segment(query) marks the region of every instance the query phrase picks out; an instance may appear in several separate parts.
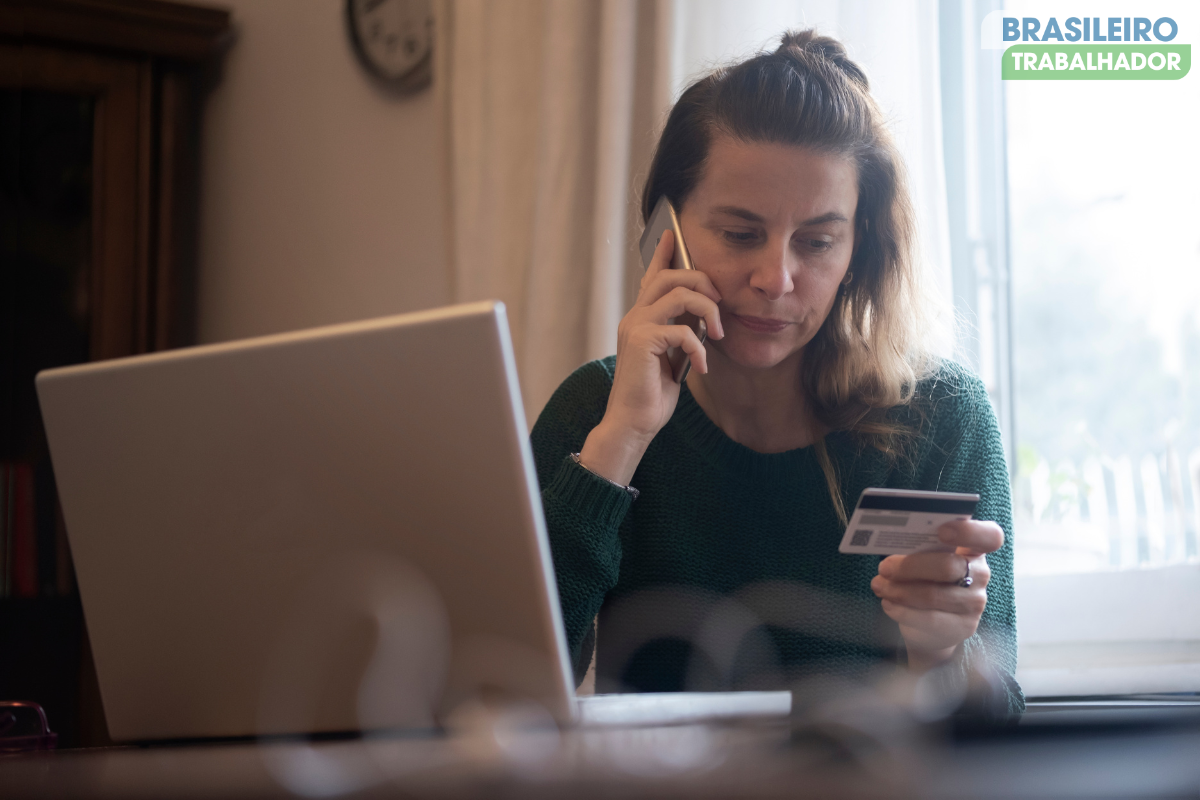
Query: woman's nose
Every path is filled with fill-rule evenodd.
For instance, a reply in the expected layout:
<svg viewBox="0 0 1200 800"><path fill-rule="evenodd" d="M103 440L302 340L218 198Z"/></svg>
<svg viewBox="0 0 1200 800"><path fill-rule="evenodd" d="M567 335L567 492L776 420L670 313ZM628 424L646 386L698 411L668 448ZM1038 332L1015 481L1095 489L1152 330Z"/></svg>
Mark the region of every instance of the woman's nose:
<svg viewBox="0 0 1200 800"><path fill-rule="evenodd" d="M750 286L770 300L776 300L791 292L794 288L792 277L792 269L793 265L787 253L769 253L763 254L756 262L750 278Z"/></svg>

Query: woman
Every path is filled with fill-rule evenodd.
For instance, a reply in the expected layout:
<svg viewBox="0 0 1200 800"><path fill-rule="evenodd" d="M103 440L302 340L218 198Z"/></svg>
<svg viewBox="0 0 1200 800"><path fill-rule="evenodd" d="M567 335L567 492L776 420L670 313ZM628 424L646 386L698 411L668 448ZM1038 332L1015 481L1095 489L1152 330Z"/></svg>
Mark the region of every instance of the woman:
<svg viewBox="0 0 1200 800"><path fill-rule="evenodd" d="M997 422L981 382L957 365L932 358L923 350L918 271L912 252L912 215L899 159L861 72L837 41L806 31L786 34L779 49L700 79L685 92L669 115L642 196L644 220L664 194L679 211L682 235L697 270L670 270L673 237L664 235L642 281L637 302L619 325L617 356L586 364L564 382L541 414L532 434L570 651L580 681L596 644L597 688L604 690L723 689L786 685L817 673L859 674L888 659L919 673L940 666L957 673L986 666L1001 676L1007 713L1020 713L1024 701L1013 676L1016 654L1008 480ZM847 513L866 486L973 492L982 495L975 520L944 525L938 533L956 552L875 558L837 553ZM665 355L669 347L682 347L693 366L683 386L674 382ZM707 343L673 319L687 312L707 321Z"/></svg>

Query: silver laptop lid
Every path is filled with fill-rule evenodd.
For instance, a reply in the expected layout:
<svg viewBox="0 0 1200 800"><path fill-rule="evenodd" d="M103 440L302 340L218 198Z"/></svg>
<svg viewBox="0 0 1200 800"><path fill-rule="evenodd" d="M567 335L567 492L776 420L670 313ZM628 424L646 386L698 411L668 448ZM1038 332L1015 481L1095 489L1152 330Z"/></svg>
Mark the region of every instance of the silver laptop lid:
<svg viewBox="0 0 1200 800"><path fill-rule="evenodd" d="M573 689L547 538L503 304L483 302L363 322L46 371L37 384L110 733L117 740L230 736L424 726L468 698L497 690L532 698L561 722L574 716Z"/></svg>

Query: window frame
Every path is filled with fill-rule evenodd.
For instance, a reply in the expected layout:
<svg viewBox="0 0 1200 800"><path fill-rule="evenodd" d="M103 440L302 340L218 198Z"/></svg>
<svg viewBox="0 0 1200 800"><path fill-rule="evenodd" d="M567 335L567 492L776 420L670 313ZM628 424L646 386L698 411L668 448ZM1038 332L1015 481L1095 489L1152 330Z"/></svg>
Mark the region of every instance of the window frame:
<svg viewBox="0 0 1200 800"><path fill-rule="evenodd" d="M941 95L943 150L950 245L952 294L957 325L955 355L980 375L989 392L999 420L1010 477L1015 477L1017 447L1012 350L1012 297L1005 94L1001 76L1001 50L984 50L979 46L982 21L990 13L1004 8L1001 0L939 0L939 72Z"/></svg>

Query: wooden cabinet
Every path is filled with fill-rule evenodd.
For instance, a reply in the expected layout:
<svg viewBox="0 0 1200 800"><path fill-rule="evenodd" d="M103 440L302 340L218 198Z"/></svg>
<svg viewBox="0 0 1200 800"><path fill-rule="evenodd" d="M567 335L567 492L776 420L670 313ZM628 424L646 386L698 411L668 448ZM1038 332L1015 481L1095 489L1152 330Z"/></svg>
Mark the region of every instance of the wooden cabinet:
<svg viewBox="0 0 1200 800"><path fill-rule="evenodd" d="M39 369L80 361L110 358L190 344L194 337L194 293L200 116L205 93L219 77L219 57L231 38L230 16L225 10L149 0L0 0L0 463L0 698L42 702L63 746L102 744L107 739L32 380Z"/></svg>

